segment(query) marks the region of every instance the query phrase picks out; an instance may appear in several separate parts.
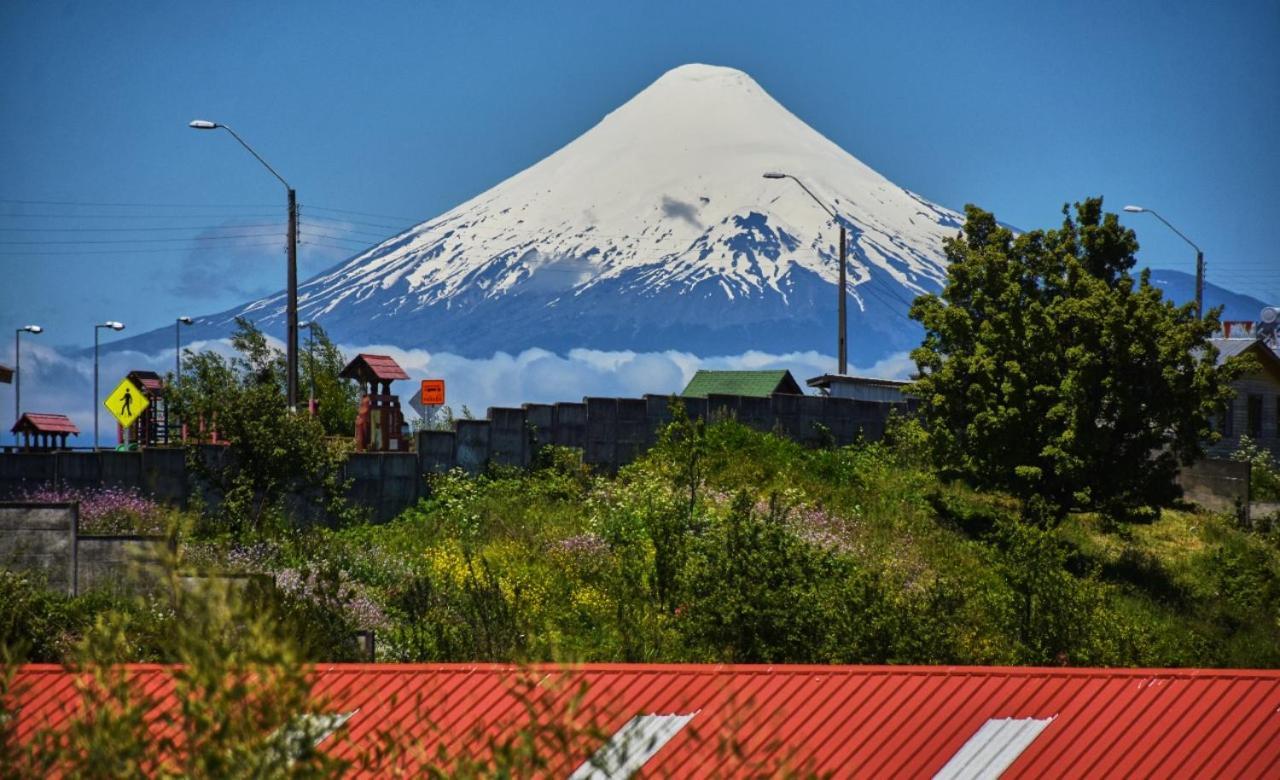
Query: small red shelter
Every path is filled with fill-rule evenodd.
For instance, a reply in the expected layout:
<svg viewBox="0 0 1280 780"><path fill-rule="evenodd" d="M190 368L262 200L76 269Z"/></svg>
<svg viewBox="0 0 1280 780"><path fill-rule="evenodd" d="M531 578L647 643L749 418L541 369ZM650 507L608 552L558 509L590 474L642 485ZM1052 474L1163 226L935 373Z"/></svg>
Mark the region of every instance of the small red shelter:
<svg viewBox="0 0 1280 780"><path fill-rule="evenodd" d="M22 415L10 432L23 435L22 449L26 451L50 451L58 449L66 449L68 435L78 435L78 429L65 414L28 413Z"/></svg>
<svg viewBox="0 0 1280 780"><path fill-rule="evenodd" d="M390 386L392 381L408 379L408 375L390 356L360 353L340 372L340 377L355 380L360 384L361 394L355 428L355 446L357 451L408 451L407 442L401 434L404 421L398 397L391 394Z"/></svg>
<svg viewBox="0 0 1280 780"><path fill-rule="evenodd" d="M164 379L157 373L152 371L136 370L129 373L127 377L131 382L141 389L149 404L130 427L128 441L132 444L147 446L168 444L170 439L168 420L168 399ZM124 429L118 425L118 443L124 443Z"/></svg>

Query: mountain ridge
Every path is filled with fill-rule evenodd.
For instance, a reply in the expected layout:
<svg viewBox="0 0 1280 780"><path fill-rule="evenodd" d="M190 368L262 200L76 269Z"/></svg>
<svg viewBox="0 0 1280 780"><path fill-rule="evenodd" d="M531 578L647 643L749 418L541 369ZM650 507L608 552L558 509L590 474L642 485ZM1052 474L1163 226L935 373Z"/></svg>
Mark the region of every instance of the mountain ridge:
<svg viewBox="0 0 1280 780"><path fill-rule="evenodd" d="M386 239L304 281L299 292L300 319L319 321L336 341L349 344L388 344L475 357L541 348L560 353L576 348L646 352L674 350L706 356L762 352L835 352L839 223L848 230L850 359L865 366L918 345L921 330L905 316L913 297L940 289L946 274L943 240L959 232L963 216L898 186L801 121L742 71L695 63L672 69L559 150L452 209ZM215 338L229 333L237 316L248 317L273 336L283 333L284 293L280 292L220 313L196 318L187 340ZM117 341L112 348L171 343L168 329ZM822 202L821 206L793 182L763 179L774 169L794 175Z"/></svg>

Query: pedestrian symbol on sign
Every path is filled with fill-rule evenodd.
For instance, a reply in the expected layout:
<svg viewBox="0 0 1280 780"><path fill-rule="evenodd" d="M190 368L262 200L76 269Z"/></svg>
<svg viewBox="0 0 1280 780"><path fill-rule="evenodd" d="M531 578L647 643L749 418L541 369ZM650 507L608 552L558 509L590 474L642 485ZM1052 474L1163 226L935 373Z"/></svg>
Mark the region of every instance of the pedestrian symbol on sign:
<svg viewBox="0 0 1280 780"><path fill-rule="evenodd" d="M127 428L132 425L143 412L149 407L150 403L144 393L132 382L127 378L122 380L105 400L104 404L113 417L123 426Z"/></svg>

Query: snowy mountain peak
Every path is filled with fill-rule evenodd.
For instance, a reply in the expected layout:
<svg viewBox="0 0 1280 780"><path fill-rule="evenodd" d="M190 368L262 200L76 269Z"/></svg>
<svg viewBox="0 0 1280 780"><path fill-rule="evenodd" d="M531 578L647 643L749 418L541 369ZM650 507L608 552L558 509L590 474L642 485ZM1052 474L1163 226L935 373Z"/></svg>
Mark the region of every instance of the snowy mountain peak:
<svg viewBox="0 0 1280 780"><path fill-rule="evenodd" d="M793 182L763 179L764 171L793 174L837 214L849 230L854 354L860 353L856 329L903 331L902 313L913 295L938 288L944 274L942 240L960 226L960 216L898 187L795 117L742 70L692 63L669 71L559 151L455 208L361 253L303 285L300 305L304 319L317 319L345 339L395 342L474 355L539 346L738 351L754 348L830 351L828 334L816 335L815 326L833 317L838 231L830 216ZM278 323L282 298L276 295L240 309L270 328ZM876 350L898 339L877 339Z"/></svg>

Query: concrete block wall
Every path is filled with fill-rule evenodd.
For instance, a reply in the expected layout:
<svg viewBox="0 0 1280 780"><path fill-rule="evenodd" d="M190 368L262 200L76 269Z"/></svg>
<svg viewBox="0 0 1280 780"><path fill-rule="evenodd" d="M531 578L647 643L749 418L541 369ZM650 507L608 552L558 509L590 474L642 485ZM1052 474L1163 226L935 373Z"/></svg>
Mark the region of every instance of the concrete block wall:
<svg viewBox="0 0 1280 780"><path fill-rule="evenodd" d="M171 549L167 538L155 536L78 536L76 540L76 594L85 593L95 589L106 588L150 589L162 582Z"/></svg>
<svg viewBox="0 0 1280 780"><path fill-rule="evenodd" d="M31 572L42 578L48 588L69 595L76 595L104 587L147 585L158 581L169 552L168 541L165 537L147 536L83 536L78 533L78 504L35 504L11 502L0 504L0 566L11 570Z"/></svg>
<svg viewBox="0 0 1280 780"><path fill-rule="evenodd" d="M1245 461L1215 458L1207 458L1180 470L1177 479L1185 498L1215 512L1241 512L1241 521L1248 522L1251 497L1250 483L1251 475L1251 464Z"/></svg>
<svg viewBox="0 0 1280 780"><path fill-rule="evenodd" d="M638 398L585 397L582 403L527 404L519 408L491 407L485 420L456 420L454 431L423 431L417 436L418 465L423 474L443 472L455 467L477 474L489 464L529 467L542 446L550 444L583 450L583 461L604 472L612 472L636 459L656 443L659 431L672 420L672 396L648 395ZM906 410L905 404L894 405L815 396L776 396L764 398L712 394L707 398L675 398L690 418L708 420L733 419L762 432L776 431L806 444L849 444L861 438L876 440L883 436L887 417L893 409Z"/></svg>
<svg viewBox="0 0 1280 780"><path fill-rule="evenodd" d="M344 478L352 480L346 496L354 503L369 510L371 520L375 522L387 522L425 495L425 483L423 479L419 455L412 453L352 453L344 465Z"/></svg>
<svg viewBox="0 0 1280 780"><path fill-rule="evenodd" d="M0 566L10 570L31 572L44 580L49 589L71 595L76 593L76 539L78 523L78 504L38 504L7 502L0 504Z"/></svg>
<svg viewBox="0 0 1280 780"><path fill-rule="evenodd" d="M491 408L485 420L456 420L452 431L421 431L417 437L417 453L354 453L344 467L351 500L370 509L374 522L388 521L426 494L425 475L460 468L475 475L491 464L528 468L544 444L582 449L585 462L608 474L633 461L656 443L658 433L671 419L671 396L649 395L639 398L588 397L578 402ZM117 485L137 488L160 500L183 506L197 490L207 504L216 504L221 498L191 474L182 448L121 452L16 453L0 455L0 496L45 483L60 482L73 486ZM870 440L881 438L891 405L829 397L776 395L770 398L713 395L707 398L675 398L690 418L713 421L732 418L760 431L781 433L805 444L849 444L861 437ZM198 450L204 468L217 470L235 455L231 447L210 445ZM310 506L300 495L295 502L300 512ZM302 522L324 522L324 518L307 515Z"/></svg>

